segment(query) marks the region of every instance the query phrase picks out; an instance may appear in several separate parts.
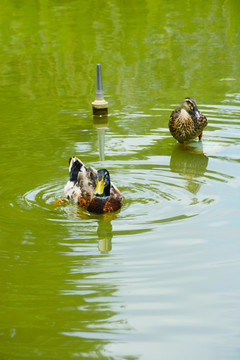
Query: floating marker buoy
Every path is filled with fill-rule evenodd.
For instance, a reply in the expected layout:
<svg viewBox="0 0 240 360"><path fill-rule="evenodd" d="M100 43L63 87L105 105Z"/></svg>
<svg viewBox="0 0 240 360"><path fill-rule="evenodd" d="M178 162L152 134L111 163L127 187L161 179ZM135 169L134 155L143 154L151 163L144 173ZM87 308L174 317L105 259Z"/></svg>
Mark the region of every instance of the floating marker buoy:
<svg viewBox="0 0 240 360"><path fill-rule="evenodd" d="M94 101L93 103L92 101L93 115L101 116L109 114L108 113L108 102L104 100L103 88L102 81L101 64L97 64L96 71L96 97Z"/></svg>

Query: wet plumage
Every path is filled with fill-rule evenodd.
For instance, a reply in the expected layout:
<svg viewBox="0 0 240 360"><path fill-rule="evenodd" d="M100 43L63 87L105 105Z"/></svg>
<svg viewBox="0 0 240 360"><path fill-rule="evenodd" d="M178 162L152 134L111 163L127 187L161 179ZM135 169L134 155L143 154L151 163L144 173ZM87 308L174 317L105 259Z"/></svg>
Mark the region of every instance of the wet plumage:
<svg viewBox="0 0 240 360"><path fill-rule="evenodd" d="M115 211L121 208L123 201L122 195L118 189L110 180L110 173L105 169L96 170L91 167L87 167L76 157L71 157L69 163L69 170L70 178L64 189L65 196L83 208L90 212L99 214L102 213Z"/></svg>
<svg viewBox="0 0 240 360"><path fill-rule="evenodd" d="M201 140L202 136L202 130L206 127L208 123L206 117L198 110L196 102L193 98L188 97L183 100L180 108L177 109L172 112L169 122L169 129L173 137L180 143L184 143L189 141L197 137Z"/></svg>

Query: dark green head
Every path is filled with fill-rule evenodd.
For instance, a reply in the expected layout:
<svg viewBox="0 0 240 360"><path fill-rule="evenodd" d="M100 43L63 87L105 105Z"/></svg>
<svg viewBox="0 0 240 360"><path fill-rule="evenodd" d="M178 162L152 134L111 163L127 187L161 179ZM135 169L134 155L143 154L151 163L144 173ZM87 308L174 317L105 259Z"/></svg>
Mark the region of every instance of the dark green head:
<svg viewBox="0 0 240 360"><path fill-rule="evenodd" d="M110 196L110 175L107 169L101 169L97 171L97 175L96 186L94 193L97 196L102 196L102 197L106 196Z"/></svg>

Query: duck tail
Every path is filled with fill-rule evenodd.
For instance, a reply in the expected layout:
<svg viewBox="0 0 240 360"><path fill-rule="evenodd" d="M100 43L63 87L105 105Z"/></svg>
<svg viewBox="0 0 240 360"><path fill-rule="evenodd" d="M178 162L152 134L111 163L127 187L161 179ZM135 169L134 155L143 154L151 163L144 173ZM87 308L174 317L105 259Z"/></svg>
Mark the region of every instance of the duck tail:
<svg viewBox="0 0 240 360"><path fill-rule="evenodd" d="M77 182L78 178L78 176L79 172L84 165L77 157L73 157L69 159L69 167L70 181Z"/></svg>

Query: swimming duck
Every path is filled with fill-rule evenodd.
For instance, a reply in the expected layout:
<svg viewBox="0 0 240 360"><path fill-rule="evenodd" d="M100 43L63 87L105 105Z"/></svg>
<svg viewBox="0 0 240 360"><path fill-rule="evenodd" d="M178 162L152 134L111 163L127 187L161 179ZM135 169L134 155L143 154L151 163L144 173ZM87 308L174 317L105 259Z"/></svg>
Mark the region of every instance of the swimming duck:
<svg viewBox="0 0 240 360"><path fill-rule="evenodd" d="M194 98L188 97L183 100L180 108L174 110L171 115L169 122L169 129L173 137L180 143L184 143L189 141L197 137L199 138L199 141L201 141L203 128L207 126L208 122L206 117L198 110L196 102Z"/></svg>
<svg viewBox="0 0 240 360"><path fill-rule="evenodd" d="M110 173L105 169L96 170L91 167L86 167L76 156L69 159L69 170L70 178L64 189L65 196L83 208L90 212L99 214L102 213L111 212L120 209L123 204L123 199L121 194L117 187L110 181Z"/></svg>

